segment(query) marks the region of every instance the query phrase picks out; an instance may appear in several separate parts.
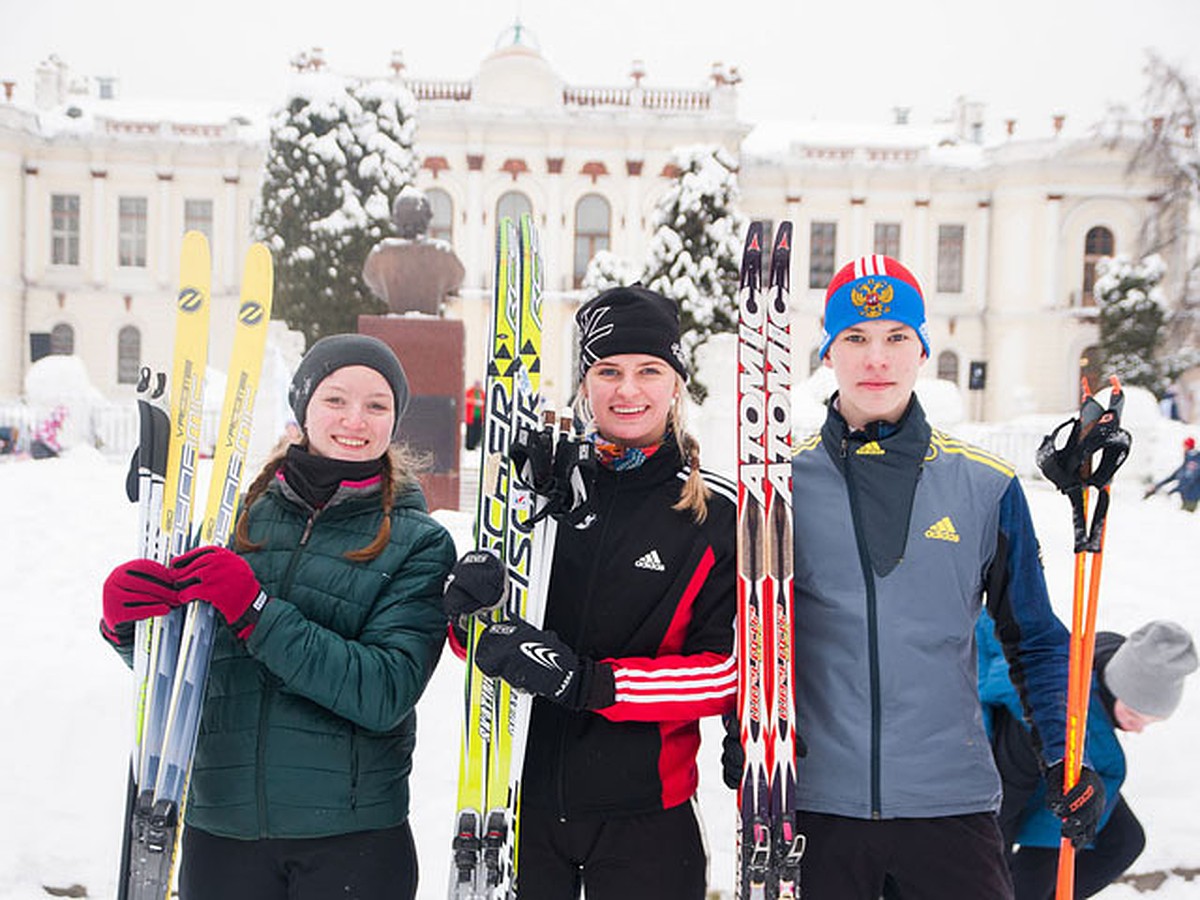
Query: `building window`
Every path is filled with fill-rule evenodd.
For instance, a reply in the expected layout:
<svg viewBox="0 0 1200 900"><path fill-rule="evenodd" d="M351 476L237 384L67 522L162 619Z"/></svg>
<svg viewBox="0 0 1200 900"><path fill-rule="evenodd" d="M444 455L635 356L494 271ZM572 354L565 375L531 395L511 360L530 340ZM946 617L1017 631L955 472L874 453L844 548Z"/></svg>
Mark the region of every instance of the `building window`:
<svg viewBox="0 0 1200 900"><path fill-rule="evenodd" d="M588 264L598 251L606 250L610 247L611 213L610 205L606 199L596 194L589 194L582 197L576 205L575 216L574 268L573 283L575 288L581 288Z"/></svg>
<svg viewBox="0 0 1200 900"><path fill-rule="evenodd" d="M532 215L532 207L528 198L522 192L510 191L502 195L497 202L497 222L506 217L511 218L518 227L521 215L526 214Z"/></svg>
<svg viewBox="0 0 1200 900"><path fill-rule="evenodd" d="M56 194L51 196L51 264L75 266L79 265L80 220L80 203L79 194Z"/></svg>
<svg viewBox="0 0 1200 900"><path fill-rule="evenodd" d="M940 225L938 235L937 291L947 293L961 293L963 284L964 225Z"/></svg>
<svg viewBox="0 0 1200 900"><path fill-rule="evenodd" d="M74 355L74 329L70 324L60 323L54 326L50 333L50 354L55 355Z"/></svg>
<svg viewBox="0 0 1200 900"><path fill-rule="evenodd" d="M1093 292L1096 278L1096 265L1101 258L1115 256L1115 241L1112 233L1108 228L1101 226L1090 228L1085 237L1084 265L1081 302L1081 306L1094 306L1096 302Z"/></svg>
<svg viewBox="0 0 1200 900"><path fill-rule="evenodd" d="M442 240L449 244L453 244L453 203L450 196L446 191L439 189L432 189L424 192L429 203L432 215L428 230L428 236L432 239Z"/></svg>
<svg viewBox="0 0 1200 900"><path fill-rule="evenodd" d="M213 201L206 199L184 199L184 231L198 231L204 234L211 244L213 240Z"/></svg>
<svg viewBox="0 0 1200 900"><path fill-rule="evenodd" d="M140 330L134 326L124 326L119 330L117 346L118 351L117 370L117 383L122 384L136 384L139 379L139 373L141 365L141 341Z"/></svg>
<svg viewBox="0 0 1200 900"><path fill-rule="evenodd" d="M146 267L147 232L147 202L145 197L120 197L119 202L118 245L118 265L122 267Z"/></svg>
<svg viewBox="0 0 1200 900"><path fill-rule="evenodd" d="M836 250L836 222L812 222L810 228L809 287L823 289L827 287L835 272Z"/></svg>
<svg viewBox="0 0 1200 900"><path fill-rule="evenodd" d="M951 382L957 385L959 377L959 359L957 354L952 351L943 351L938 355L937 362L937 379Z"/></svg>
<svg viewBox="0 0 1200 900"><path fill-rule="evenodd" d="M900 223L884 223L874 224L874 232L873 253L885 255L898 260L900 256Z"/></svg>

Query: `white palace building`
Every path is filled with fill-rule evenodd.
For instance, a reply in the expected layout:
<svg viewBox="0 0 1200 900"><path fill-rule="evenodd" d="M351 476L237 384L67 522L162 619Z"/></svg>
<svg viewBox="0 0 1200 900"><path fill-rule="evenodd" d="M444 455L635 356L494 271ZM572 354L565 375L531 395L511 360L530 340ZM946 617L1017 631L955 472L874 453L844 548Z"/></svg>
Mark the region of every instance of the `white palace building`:
<svg viewBox="0 0 1200 900"><path fill-rule="evenodd" d="M467 269L463 290L446 312L466 322L468 382L481 376L496 217L529 210L542 229L548 284L544 384L555 402L565 402L572 387L569 330L587 261L604 248L640 265L649 242L653 208L672 177L672 149L686 145L721 144L738 159L742 212L751 219L795 222L792 291L796 373L801 377L814 366L825 284L839 265L862 253L885 252L906 262L925 286L936 374L971 394L970 414L985 421L1072 409L1097 329L1091 290L1096 259L1117 253L1138 256L1140 235L1163 191L1150 176L1128 171L1134 137L1068 137L1061 117L1043 124L1011 123L1000 139L984 140L982 107L961 100L944 125L907 125L902 111L887 125L757 124L738 118L738 73L715 64L702 87L679 89L652 87L638 61L624 83L587 87L566 83L519 27L506 33L475 74L460 81L421 80L393 60L390 77L402 79L417 100L419 178L435 212L431 235L449 241ZM18 398L30 363L48 353L74 353L85 363L91 382L113 401L131 397L140 365L165 366L171 341L178 247L185 228L205 230L213 247L214 322L231 319L242 256L251 239L267 136L264 111L180 104L155 108L116 97L110 80L74 78L62 62L51 58L36 71L33 104L18 104L11 81L0 96L0 401ZM218 334L210 358L223 359L230 336Z"/></svg>

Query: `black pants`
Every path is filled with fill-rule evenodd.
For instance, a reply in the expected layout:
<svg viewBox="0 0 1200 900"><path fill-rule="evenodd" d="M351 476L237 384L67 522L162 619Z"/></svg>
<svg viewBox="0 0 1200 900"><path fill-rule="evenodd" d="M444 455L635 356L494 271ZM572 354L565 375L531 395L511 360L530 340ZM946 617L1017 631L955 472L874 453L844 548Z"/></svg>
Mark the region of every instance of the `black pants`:
<svg viewBox="0 0 1200 900"><path fill-rule="evenodd" d="M525 808L521 814L518 891L518 900L574 900L585 886L587 900L704 900L707 876L707 857L700 828L691 802L661 812L604 820L562 822L552 814Z"/></svg>
<svg viewBox="0 0 1200 900"><path fill-rule="evenodd" d="M1013 900L1013 890L995 814L985 813L930 818L869 820L800 812L797 824L808 840L801 864L801 889L804 897L846 900L924 900Z"/></svg>
<svg viewBox="0 0 1200 900"><path fill-rule="evenodd" d="M179 900L398 900L414 900L418 877L416 851L408 823L393 828L320 838L240 840L219 837L191 827L184 828L179 879Z"/></svg>
<svg viewBox="0 0 1200 900"><path fill-rule="evenodd" d="M1098 893L1129 868L1145 847L1145 835L1139 821L1120 795L1116 806L1091 847L1076 852L1075 898L1088 898ZM1009 857L1017 900L1049 900L1055 895L1059 852L1057 848L1020 847Z"/></svg>
<svg viewBox="0 0 1200 900"><path fill-rule="evenodd" d="M465 445L465 449L470 450L476 449L479 445L482 435L482 419L475 421L466 424Z"/></svg>

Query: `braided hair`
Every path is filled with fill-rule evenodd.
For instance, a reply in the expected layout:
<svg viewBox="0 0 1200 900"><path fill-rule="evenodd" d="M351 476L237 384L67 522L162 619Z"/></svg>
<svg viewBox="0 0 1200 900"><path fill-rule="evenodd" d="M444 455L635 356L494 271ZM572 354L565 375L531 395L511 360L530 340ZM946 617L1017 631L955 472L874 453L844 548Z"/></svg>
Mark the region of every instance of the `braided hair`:
<svg viewBox="0 0 1200 900"><path fill-rule="evenodd" d="M380 525L373 539L366 546L344 553L346 558L356 562L368 562L379 556L388 544L391 534L391 513L398 486L406 487L415 483L415 472L420 463L403 448L393 446L386 452L380 473L381 477L380 503L382 510ZM244 497L234 531L234 548L241 554L263 550L266 544L252 541L249 535L248 513L253 504L263 496L285 462L288 443L282 442L249 487ZM307 436L298 443L302 448L307 449Z"/></svg>

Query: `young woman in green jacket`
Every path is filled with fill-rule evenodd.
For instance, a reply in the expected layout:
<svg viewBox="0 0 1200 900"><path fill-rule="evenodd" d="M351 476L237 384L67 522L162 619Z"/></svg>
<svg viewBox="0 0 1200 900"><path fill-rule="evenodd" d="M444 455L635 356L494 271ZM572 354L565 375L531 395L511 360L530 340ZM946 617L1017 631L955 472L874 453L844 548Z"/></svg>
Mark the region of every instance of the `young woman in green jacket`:
<svg viewBox="0 0 1200 900"><path fill-rule="evenodd" d="M456 554L449 534L425 512L424 500L402 455L392 448L409 392L403 369L386 343L358 334L321 338L304 356L292 381L289 400L304 437L269 462L247 491L231 549L207 545L182 555L166 566L141 558L118 567L105 583L103 634L129 656L135 620L146 615L148 593L156 610L191 602L210 602L226 625L216 637L186 810L180 877L182 899L413 898L418 866L407 814L415 724L414 707L439 658L445 626L440 589Z"/></svg>

